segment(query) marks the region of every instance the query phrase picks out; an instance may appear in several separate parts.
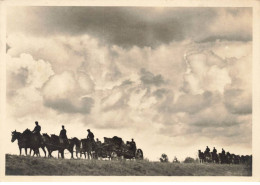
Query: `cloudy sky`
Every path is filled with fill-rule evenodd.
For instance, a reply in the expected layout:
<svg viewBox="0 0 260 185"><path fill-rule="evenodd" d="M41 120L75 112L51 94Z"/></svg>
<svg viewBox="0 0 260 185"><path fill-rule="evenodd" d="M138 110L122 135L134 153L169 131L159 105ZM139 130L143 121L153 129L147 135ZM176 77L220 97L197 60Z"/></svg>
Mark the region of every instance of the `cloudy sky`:
<svg viewBox="0 0 260 185"><path fill-rule="evenodd" d="M58 134L63 123L67 129L68 137L86 138L88 127L94 132L95 136L103 141L103 137L120 136L125 141L134 138L138 148L142 148L145 156L152 160L157 160L162 153L166 153L171 161L176 155L180 160L188 156L195 157L198 149L216 146L219 152L222 146L228 151L240 154L251 154L252 132L252 93L251 89L252 37L252 8L188 8L116 7L8 7L7 12L7 102L8 138L11 131L15 129L22 131L27 128L33 129L35 120L39 121L43 133ZM18 153L17 145L8 143L8 153Z"/></svg>

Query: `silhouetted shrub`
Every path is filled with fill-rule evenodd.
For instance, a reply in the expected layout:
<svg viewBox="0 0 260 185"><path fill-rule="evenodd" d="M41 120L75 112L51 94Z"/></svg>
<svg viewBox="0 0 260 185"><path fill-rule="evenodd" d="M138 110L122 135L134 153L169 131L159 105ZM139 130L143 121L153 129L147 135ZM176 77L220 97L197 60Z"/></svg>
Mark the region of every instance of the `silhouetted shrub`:
<svg viewBox="0 0 260 185"><path fill-rule="evenodd" d="M182 162L187 163L195 163L195 159L190 157L186 157L184 161Z"/></svg>
<svg viewBox="0 0 260 185"><path fill-rule="evenodd" d="M167 155L163 153L161 156L160 161L163 162L168 162L168 156Z"/></svg>

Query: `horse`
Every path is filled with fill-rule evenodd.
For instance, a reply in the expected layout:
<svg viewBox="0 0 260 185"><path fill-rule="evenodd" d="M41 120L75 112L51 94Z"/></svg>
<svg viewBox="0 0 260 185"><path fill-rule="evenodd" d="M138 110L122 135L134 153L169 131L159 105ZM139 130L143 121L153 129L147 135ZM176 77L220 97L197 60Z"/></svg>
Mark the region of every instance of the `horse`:
<svg viewBox="0 0 260 185"><path fill-rule="evenodd" d="M74 139L68 139L67 142L62 142L59 137L59 136L52 134L50 137L48 134L44 133L43 135L43 139L48 151L49 155L47 156L52 157L53 157L52 154L53 151L58 151L58 158L60 153L61 155L61 157L64 158L64 150L67 149L71 154L71 158L73 158L73 150L75 143Z"/></svg>
<svg viewBox="0 0 260 185"><path fill-rule="evenodd" d="M219 157L217 153L211 152L212 158L213 163L219 163Z"/></svg>
<svg viewBox="0 0 260 185"><path fill-rule="evenodd" d="M200 163L204 163L205 161L205 156L203 152L200 151L202 150L198 150L198 154L199 160Z"/></svg>
<svg viewBox="0 0 260 185"><path fill-rule="evenodd" d="M25 154L27 155L27 150L28 148L31 149L30 152L31 155L31 150L35 151L34 152L33 157L35 154L40 157L39 148L43 148L42 149L44 153L46 158L46 152L44 148L44 145L41 139L41 138L40 134L39 136L35 134L34 134L28 129L27 129L22 133L16 131L16 130L12 132L12 137L11 142L13 142L16 140L18 140L18 145L20 153L21 156L22 152L22 148L26 149L25 150Z"/></svg>
<svg viewBox="0 0 260 185"><path fill-rule="evenodd" d="M76 151L76 157L79 158L78 154L82 153L81 152L80 145L81 143L79 139L75 137L73 138L71 139L73 139Z"/></svg>
<svg viewBox="0 0 260 185"><path fill-rule="evenodd" d="M227 156L223 153L219 153L220 163L223 164L227 164L228 162Z"/></svg>
<svg viewBox="0 0 260 185"><path fill-rule="evenodd" d="M58 152L61 152L62 148L60 147L58 142L56 142L56 140L50 137L47 133L43 133L43 139L45 144L48 151L48 157L53 157L52 154L53 151L57 151L58 149Z"/></svg>
<svg viewBox="0 0 260 185"><path fill-rule="evenodd" d="M92 141L88 138L86 139L81 139L80 142L80 157L81 157L83 153L86 159L86 152L88 156L88 159L90 159L90 157L93 158L92 151L94 151L94 146L93 141Z"/></svg>
<svg viewBox="0 0 260 185"><path fill-rule="evenodd" d="M212 162L212 156L210 152L204 152L205 160L205 162L209 162L208 163Z"/></svg>

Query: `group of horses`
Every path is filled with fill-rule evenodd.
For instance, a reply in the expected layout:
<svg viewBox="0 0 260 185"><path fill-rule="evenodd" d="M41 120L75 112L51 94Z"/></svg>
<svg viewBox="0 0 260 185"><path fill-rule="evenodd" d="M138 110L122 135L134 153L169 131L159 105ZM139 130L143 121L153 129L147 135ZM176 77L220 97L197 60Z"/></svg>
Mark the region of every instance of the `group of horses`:
<svg viewBox="0 0 260 185"><path fill-rule="evenodd" d="M238 155L231 153L228 152L226 153L207 152L203 152L200 150L198 150L198 155L200 163L209 163L226 164L252 164L252 155Z"/></svg>
<svg viewBox="0 0 260 185"><path fill-rule="evenodd" d="M71 155L71 158L74 158L74 151L77 158L82 157L82 153L85 157L88 156L88 159L92 159L107 158L111 159L117 155L116 151L118 144L116 143L110 143L116 141L115 138L108 138L104 137L104 143L99 142L95 142L95 141L88 138L86 139L79 139L75 137L65 140L54 134L48 135L46 132L41 135L32 133L28 128L23 132L17 132L16 130L12 132L12 137L11 142L18 141L18 145L20 152L20 156L22 153L22 149L25 149L25 153L27 156L27 150L30 149L30 156L33 150L33 156L40 156L39 148L41 148L44 153L45 158L46 156L46 148L48 152L48 157L53 157L52 154L53 151L58 151L58 157L64 158L64 150L68 150ZM129 142L127 142L128 146L121 142L121 145L128 149L128 153L130 153L130 157L126 156L130 159L136 157L136 151L129 152Z"/></svg>

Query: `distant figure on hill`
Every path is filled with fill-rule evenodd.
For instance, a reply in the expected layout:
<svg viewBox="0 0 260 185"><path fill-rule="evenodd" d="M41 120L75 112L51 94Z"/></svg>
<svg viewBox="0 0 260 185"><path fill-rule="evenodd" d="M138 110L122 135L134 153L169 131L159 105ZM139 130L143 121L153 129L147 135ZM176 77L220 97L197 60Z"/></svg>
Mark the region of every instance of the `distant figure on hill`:
<svg viewBox="0 0 260 185"><path fill-rule="evenodd" d="M225 155L225 151L222 147L222 154Z"/></svg>
<svg viewBox="0 0 260 185"><path fill-rule="evenodd" d="M205 152L206 153L210 153L210 150L208 146L207 145Z"/></svg>
<svg viewBox="0 0 260 185"><path fill-rule="evenodd" d="M61 130L59 135L60 141L60 142L66 144L64 143L68 143L68 141L67 134L65 133L67 133L65 128L63 124L62 126L62 130Z"/></svg>
<svg viewBox="0 0 260 185"><path fill-rule="evenodd" d="M213 153L216 154L217 152L216 148L214 146L213 151Z"/></svg>

